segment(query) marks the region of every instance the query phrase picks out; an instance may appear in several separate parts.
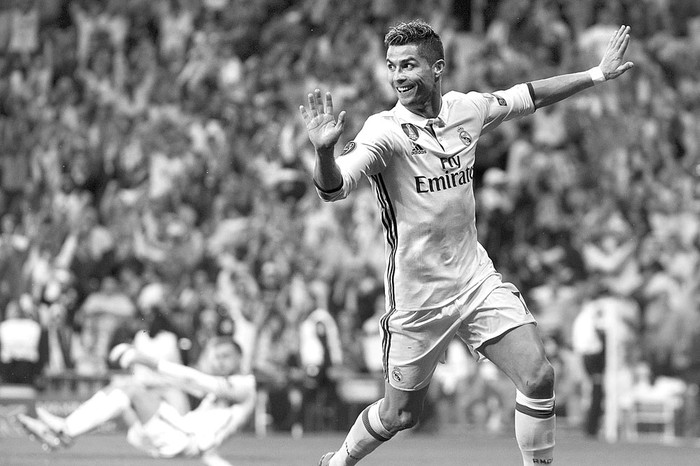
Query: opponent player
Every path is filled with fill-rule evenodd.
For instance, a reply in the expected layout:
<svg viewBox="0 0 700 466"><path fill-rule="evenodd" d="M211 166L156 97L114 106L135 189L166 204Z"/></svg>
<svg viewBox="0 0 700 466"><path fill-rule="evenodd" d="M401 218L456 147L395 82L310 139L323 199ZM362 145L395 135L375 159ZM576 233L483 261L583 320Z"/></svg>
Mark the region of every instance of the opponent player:
<svg viewBox="0 0 700 466"><path fill-rule="evenodd" d="M99 391L64 419L54 415L43 409L37 408L38 419L19 414L18 420L29 433L51 449L70 445L74 438L90 431L109 420L121 415L129 427L127 439L133 446L157 458L200 457L207 466L231 466L215 451L223 441L246 424L255 407L256 381L252 375L238 375L242 350L230 337L220 336L209 341L200 360L200 370L163 360L157 360L138 351L128 344L116 345L109 357L125 369L140 365L148 367L169 378L173 384L202 400L197 408L183 415L159 395L162 391L153 391L130 380L124 384L114 383Z"/></svg>
<svg viewBox="0 0 700 466"><path fill-rule="evenodd" d="M385 379L385 397L363 410L339 450L322 456L320 466L353 465L399 432L417 424L431 377L449 342L456 335L463 339L475 357L490 359L516 384L515 434L525 465L552 463L555 439L554 395L554 371L546 358L534 320L515 286L501 280L484 248L477 241L475 222L475 199L472 185L476 145L481 135L507 120L528 114L607 80L616 78L634 66L622 60L629 43L629 27L622 26L613 35L599 65L589 70L517 85L507 90L490 93L441 93L441 79L446 67L441 39L429 25L419 20L395 25L385 36L387 76L399 99L394 109L370 116L356 138L345 146L337 160L333 150L343 131L346 113L334 116L331 94L316 90L308 95L308 107L299 107L316 154L314 181L321 198L327 202L342 199L355 189L362 175L367 176L376 195L385 232L386 269L385 276L386 312L381 319Z"/></svg>

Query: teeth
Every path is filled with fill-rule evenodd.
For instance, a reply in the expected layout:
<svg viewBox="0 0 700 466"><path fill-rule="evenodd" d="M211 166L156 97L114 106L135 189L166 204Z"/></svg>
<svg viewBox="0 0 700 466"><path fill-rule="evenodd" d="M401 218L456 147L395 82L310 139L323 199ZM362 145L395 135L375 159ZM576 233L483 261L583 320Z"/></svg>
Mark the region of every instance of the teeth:
<svg viewBox="0 0 700 466"><path fill-rule="evenodd" d="M404 87L399 87L396 89L400 92L404 92L410 89L410 87L406 86L402 86Z"/></svg>

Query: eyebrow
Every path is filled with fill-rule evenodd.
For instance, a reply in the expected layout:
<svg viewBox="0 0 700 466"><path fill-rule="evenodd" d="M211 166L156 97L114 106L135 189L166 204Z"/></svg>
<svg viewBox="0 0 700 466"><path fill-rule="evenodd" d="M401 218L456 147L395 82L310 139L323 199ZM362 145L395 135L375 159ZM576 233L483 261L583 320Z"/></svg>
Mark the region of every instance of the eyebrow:
<svg viewBox="0 0 700 466"><path fill-rule="evenodd" d="M400 64L413 61L414 62L419 62L419 61L416 57L412 56L410 56L407 58L400 59L398 63ZM388 63L394 64L394 62L390 59L387 56L386 61Z"/></svg>

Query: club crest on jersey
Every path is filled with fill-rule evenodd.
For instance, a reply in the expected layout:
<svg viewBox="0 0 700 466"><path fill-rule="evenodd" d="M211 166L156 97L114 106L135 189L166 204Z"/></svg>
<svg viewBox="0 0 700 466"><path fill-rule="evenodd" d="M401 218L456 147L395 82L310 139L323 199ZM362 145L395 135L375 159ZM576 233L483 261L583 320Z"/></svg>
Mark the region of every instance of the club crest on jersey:
<svg viewBox="0 0 700 466"><path fill-rule="evenodd" d="M412 142L418 140L419 135L417 129L413 124L409 123L402 123L401 126L404 132Z"/></svg>
<svg viewBox="0 0 700 466"><path fill-rule="evenodd" d="M346 154L354 150L356 146L356 143L353 141L349 141L344 147L341 153L341 156Z"/></svg>
<svg viewBox="0 0 700 466"><path fill-rule="evenodd" d="M462 127L458 127L457 129L460 140L462 141L465 146L469 146L472 142L472 138L470 134L463 128Z"/></svg>

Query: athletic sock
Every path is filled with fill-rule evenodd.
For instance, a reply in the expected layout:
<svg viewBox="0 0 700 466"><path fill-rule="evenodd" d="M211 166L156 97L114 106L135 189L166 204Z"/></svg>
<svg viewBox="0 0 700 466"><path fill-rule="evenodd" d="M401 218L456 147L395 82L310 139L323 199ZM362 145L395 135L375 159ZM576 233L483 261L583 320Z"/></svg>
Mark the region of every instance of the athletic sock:
<svg viewBox="0 0 700 466"><path fill-rule="evenodd" d="M517 391L516 396L515 421L515 435L522 454L524 466L530 466L538 464L553 465L553 452L555 444L555 435L556 423L554 411L555 398L541 399L530 398Z"/></svg>
<svg viewBox="0 0 700 466"><path fill-rule="evenodd" d="M368 455L380 445L393 437L393 434L386 430L379 417L379 407L383 399L369 406L360 414L348 433L346 438L340 450L336 452L330 461L329 466L353 466L363 458Z"/></svg>
<svg viewBox="0 0 700 466"><path fill-rule="evenodd" d="M101 390L97 392L90 398L83 403L65 419L65 434L71 437L75 437L85 433L97 427L124 412L130 405L130 399L126 393L119 389L110 389L109 391Z"/></svg>

